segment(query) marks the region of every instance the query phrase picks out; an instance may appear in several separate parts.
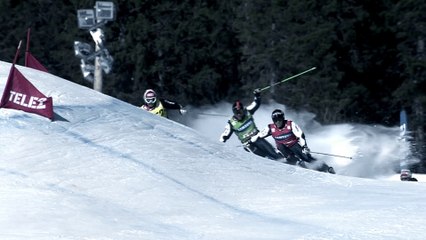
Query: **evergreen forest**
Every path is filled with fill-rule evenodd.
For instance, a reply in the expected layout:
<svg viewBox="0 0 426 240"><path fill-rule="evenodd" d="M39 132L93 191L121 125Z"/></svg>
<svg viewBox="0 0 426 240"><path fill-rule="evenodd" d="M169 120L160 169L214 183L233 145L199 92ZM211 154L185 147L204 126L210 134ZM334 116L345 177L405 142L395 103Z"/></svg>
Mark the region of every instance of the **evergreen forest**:
<svg viewBox="0 0 426 240"><path fill-rule="evenodd" d="M239 99L250 101L254 89L268 86L311 68L316 69L293 80L272 87L262 93L264 101L273 100L294 109L305 110L316 114L316 120L323 124L354 123L399 126L400 111L404 109L408 115L408 129L412 137L414 152L422 161L413 171L426 172L425 132L426 82L425 40L426 36L426 1L408 0L382 0L366 1L344 0L115 0L116 18L104 26L106 46L114 59L112 72L104 75L102 92L137 106L142 104L142 94L148 88L153 88L163 97L172 99L185 105L200 106ZM0 5L0 60L12 62L19 41L26 38L27 29L31 27L31 52L51 73L87 87L92 87L92 83L83 78L80 68L80 59L74 56L73 41L94 43L88 31L77 27L77 9L94 8L95 0L1 0ZM24 65L22 57L17 64Z"/></svg>

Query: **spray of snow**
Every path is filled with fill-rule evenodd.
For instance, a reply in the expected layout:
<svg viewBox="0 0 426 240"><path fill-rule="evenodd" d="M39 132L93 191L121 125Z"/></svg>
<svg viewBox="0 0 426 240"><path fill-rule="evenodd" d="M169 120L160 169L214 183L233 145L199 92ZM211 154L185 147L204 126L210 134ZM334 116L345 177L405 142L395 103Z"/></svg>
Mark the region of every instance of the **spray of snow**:
<svg viewBox="0 0 426 240"><path fill-rule="evenodd" d="M400 161L409 156L409 142L401 141L399 137L400 133L399 126L391 127L386 127L378 125L348 124L323 125L315 120L315 115L309 112L289 109L284 105L274 102L269 102L261 106L254 116L258 128L262 129L268 125L271 121L270 115L274 109L278 108L284 110L287 118L293 120L304 130L308 144L312 152L316 152L315 157L328 163L335 168L338 173L343 175L366 178L376 178L392 174L399 172ZM205 106L201 108L187 107L190 111L184 117L178 116L174 116L176 120L204 134L206 138L215 141L219 141L219 137L223 130L227 122L232 115L230 103L223 102L215 105ZM236 151L243 151L242 146L234 135L229 141L225 143L229 148L233 148ZM273 139L267 139L273 144Z"/></svg>

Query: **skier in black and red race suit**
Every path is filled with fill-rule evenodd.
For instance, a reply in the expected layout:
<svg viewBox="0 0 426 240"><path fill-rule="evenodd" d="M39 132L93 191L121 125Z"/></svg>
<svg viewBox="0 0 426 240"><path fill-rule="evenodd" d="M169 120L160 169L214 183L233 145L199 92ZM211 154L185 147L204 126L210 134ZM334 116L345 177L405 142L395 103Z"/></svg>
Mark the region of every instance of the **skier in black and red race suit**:
<svg viewBox="0 0 426 240"><path fill-rule="evenodd" d="M271 119L272 117L273 123L270 124L260 132L256 135L260 138L265 138L269 136L273 137L275 141L277 149L283 154L289 164L295 165L297 164L302 167L307 168L305 162L311 163L310 165L314 166L317 165L314 170L335 174L333 167L328 166L326 163L317 161L317 159L313 158L307 145L305 136L303 132L298 125L294 122L290 120L286 120L283 110L277 109L272 112Z"/></svg>

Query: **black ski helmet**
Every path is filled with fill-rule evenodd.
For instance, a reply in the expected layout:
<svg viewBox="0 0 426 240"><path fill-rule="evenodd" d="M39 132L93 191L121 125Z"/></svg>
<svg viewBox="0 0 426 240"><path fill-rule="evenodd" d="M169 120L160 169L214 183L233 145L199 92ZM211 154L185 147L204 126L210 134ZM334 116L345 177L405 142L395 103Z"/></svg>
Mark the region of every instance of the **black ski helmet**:
<svg viewBox="0 0 426 240"><path fill-rule="evenodd" d="M272 113L271 117L274 123L276 123L278 121L282 121L284 124L285 119L285 115L283 111L279 109L275 109Z"/></svg>
<svg viewBox="0 0 426 240"><path fill-rule="evenodd" d="M244 106L238 99L237 102L236 100L232 106L232 110L234 114L235 117L240 120L244 117Z"/></svg>

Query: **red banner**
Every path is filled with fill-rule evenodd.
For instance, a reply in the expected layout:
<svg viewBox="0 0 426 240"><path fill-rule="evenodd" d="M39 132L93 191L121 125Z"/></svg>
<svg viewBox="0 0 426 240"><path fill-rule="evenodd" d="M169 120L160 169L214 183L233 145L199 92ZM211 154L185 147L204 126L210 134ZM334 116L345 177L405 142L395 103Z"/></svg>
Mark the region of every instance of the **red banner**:
<svg viewBox="0 0 426 240"><path fill-rule="evenodd" d="M20 110L31 113L37 114L48 118L53 121L53 102L51 97L47 97L43 94L31 84L13 64L8 78L0 104L0 108L8 108Z"/></svg>
<svg viewBox="0 0 426 240"><path fill-rule="evenodd" d="M26 52L25 57L26 58L25 61L26 66L31 68L46 72L48 72L48 70L33 56L30 52Z"/></svg>
<svg viewBox="0 0 426 240"><path fill-rule="evenodd" d="M28 28L27 33L27 43L25 57L25 66L28 67L42 71L47 72L49 71L31 54L29 49L30 47L30 34L31 30L32 29Z"/></svg>

